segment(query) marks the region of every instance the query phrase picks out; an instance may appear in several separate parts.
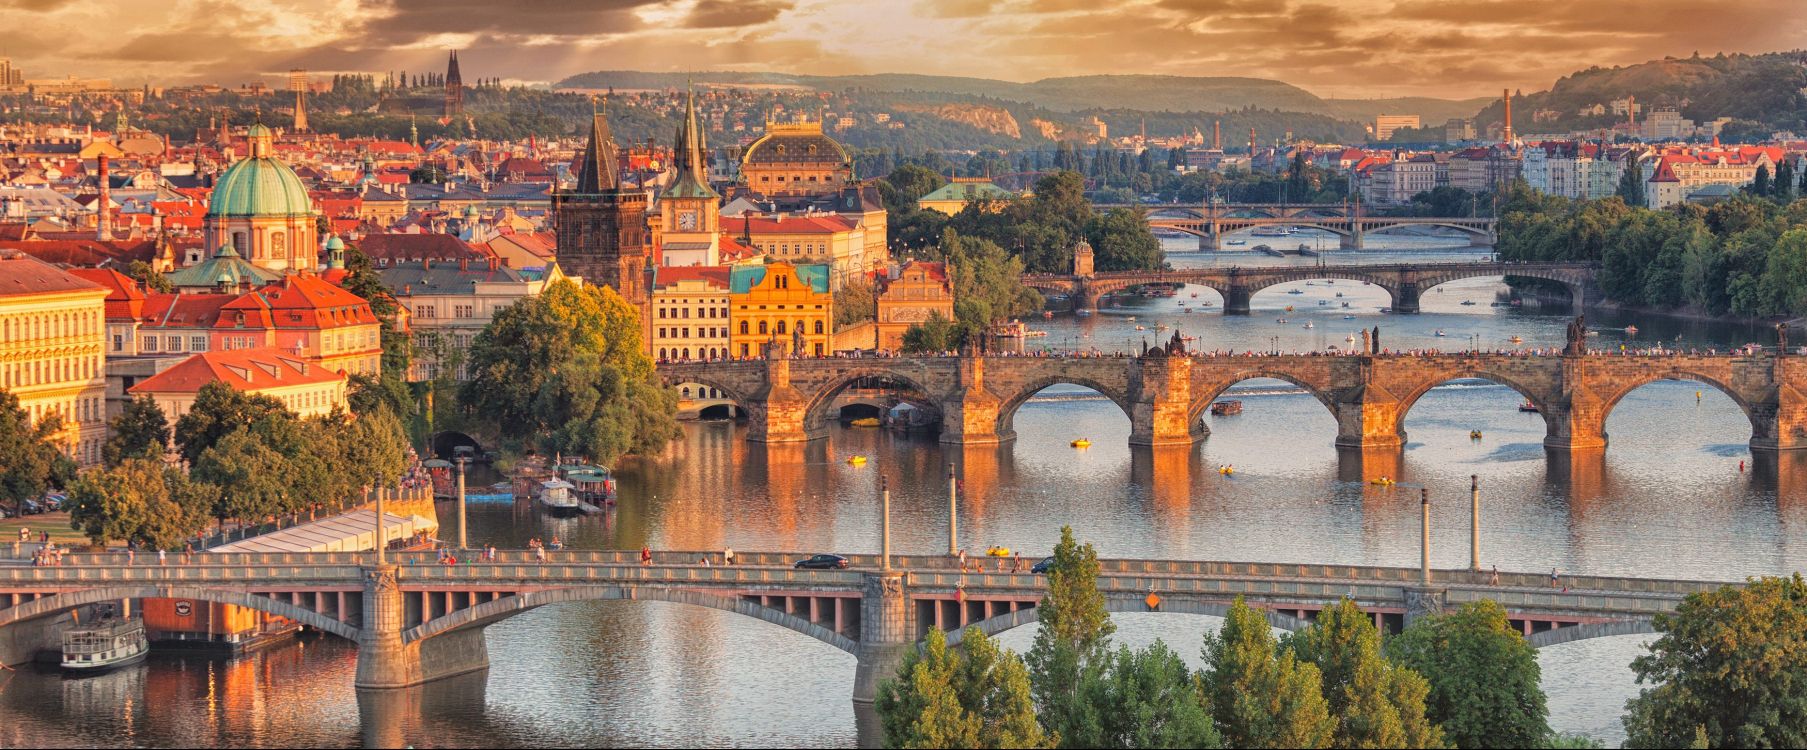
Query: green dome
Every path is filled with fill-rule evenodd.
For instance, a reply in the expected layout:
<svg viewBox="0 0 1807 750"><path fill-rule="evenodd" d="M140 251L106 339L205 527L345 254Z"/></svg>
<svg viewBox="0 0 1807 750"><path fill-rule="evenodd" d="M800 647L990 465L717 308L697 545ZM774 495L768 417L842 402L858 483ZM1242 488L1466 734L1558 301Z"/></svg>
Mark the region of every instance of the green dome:
<svg viewBox="0 0 1807 750"><path fill-rule="evenodd" d="M336 235L329 237L325 244L325 249L329 251L334 251L343 250L345 245L341 239Z"/></svg>
<svg viewBox="0 0 1807 750"><path fill-rule="evenodd" d="M296 173L286 165L272 158L245 158L232 165L216 182L211 195L208 213L209 217L283 217L312 215L313 208L305 187Z"/></svg>

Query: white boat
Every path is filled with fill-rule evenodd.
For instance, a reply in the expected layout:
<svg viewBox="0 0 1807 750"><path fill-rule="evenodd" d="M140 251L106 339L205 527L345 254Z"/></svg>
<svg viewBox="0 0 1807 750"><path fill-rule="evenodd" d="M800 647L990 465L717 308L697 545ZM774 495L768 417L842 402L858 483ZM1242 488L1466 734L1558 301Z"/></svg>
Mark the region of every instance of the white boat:
<svg viewBox="0 0 1807 750"><path fill-rule="evenodd" d="M1310 329L1314 328L1314 324L1310 321L1307 321L1302 327L1305 329Z"/></svg>
<svg viewBox="0 0 1807 750"><path fill-rule="evenodd" d="M1247 240L1231 240L1225 243L1228 246L1243 246L1247 244Z"/></svg>
<svg viewBox="0 0 1807 750"><path fill-rule="evenodd" d="M62 668L75 673L94 674L143 661L149 651L142 618L103 618L90 625L73 627L62 634Z"/></svg>
<svg viewBox="0 0 1807 750"><path fill-rule="evenodd" d="M1259 227L1250 232L1251 236L1264 237L1283 237L1291 235L1294 231L1289 227Z"/></svg>
<svg viewBox="0 0 1807 750"><path fill-rule="evenodd" d="M1290 290L1286 293L1294 295L1300 295L1305 293L1302 289L1295 288Z"/></svg>
<svg viewBox="0 0 1807 750"><path fill-rule="evenodd" d="M561 478L542 482L538 494L538 498L547 511L554 515L574 515L581 510L578 499L574 493L575 485Z"/></svg>

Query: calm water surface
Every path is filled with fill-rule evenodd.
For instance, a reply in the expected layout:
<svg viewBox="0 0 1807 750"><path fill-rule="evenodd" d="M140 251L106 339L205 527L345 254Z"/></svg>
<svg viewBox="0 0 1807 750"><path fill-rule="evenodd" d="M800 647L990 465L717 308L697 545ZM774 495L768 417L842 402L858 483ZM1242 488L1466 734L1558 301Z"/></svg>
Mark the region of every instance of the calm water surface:
<svg viewBox="0 0 1807 750"><path fill-rule="evenodd" d="M1040 555L1069 523L1105 556L1416 565L1418 487L1432 491L1434 565L1467 564L1467 477L1481 476L1485 521L1482 562L1505 569L1728 580L1807 568L1807 460L1752 461L1749 423L1729 397L1702 383L1662 381L1634 391L1611 413L1606 456L1573 463L1545 458L1541 418L1517 412L1515 392L1476 380L1453 383L1420 399L1406 419L1409 444L1388 470L1402 482L1394 489L1359 482L1363 465L1333 448L1334 421L1323 405L1274 381L1244 383L1244 414L1210 419L1211 439L1192 450L1130 450L1128 420L1114 404L1083 389L1058 385L1020 410L1014 446L967 449L873 430L837 429L829 440L803 446L750 445L732 423L694 424L666 456L622 466L622 502L606 517L558 520L497 506L472 509L473 541L516 547L529 538L558 536L579 548L775 549L877 551L877 477L892 478L894 547L901 552L936 552L946 545L945 466L954 463L963 486L959 541L969 549L998 544ZM84 681L26 668L0 681L0 746L729 746L854 745L874 737L848 701L854 658L789 630L731 614L652 601L551 605L488 628L492 670L396 695L360 696L351 688L355 649L322 637L235 661L159 656L143 667ZM1216 294L1141 301L1083 320L1035 321L1051 334L1030 344L1115 349L1168 333L1134 329L1176 325L1208 348L1302 350L1338 346L1358 327L1381 326L1385 346L1465 348L1473 335L1485 347L1561 345L1567 311L1489 307L1505 288L1495 279L1464 281L1424 295L1422 316L1381 315L1385 291L1348 282L1280 287L1258 295L1247 319L1180 311ZM1540 652L1554 726L1618 743L1623 703L1638 690L1627 666L1648 637L1630 636L1570 643ZM1763 338L1748 327L1667 321L1611 318L1590 321L1592 345L1728 347ZM1119 614L1119 640L1136 646L1162 638L1194 662L1213 617ZM1175 254L1176 265L1280 262L1225 254ZM1027 649L1032 627L1004 634L1008 647ZM872 459L861 469L843 463L854 452ZM1067 447L1079 435L1094 441L1084 452ZM1369 252L1363 260L1424 256ZM1225 463L1237 466L1233 479L1214 471Z"/></svg>

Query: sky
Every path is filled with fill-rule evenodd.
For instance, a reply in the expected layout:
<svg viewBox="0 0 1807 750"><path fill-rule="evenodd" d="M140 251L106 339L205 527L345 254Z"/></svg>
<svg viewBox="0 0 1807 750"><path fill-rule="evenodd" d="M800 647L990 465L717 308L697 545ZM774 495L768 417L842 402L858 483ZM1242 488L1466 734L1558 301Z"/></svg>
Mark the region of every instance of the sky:
<svg viewBox="0 0 1807 750"><path fill-rule="evenodd" d="M443 71L447 49L459 49L463 76L545 83L590 70L702 71L729 70L816 74L916 73L1026 80L1113 72L1282 79L1326 98L1425 96L1460 98L1496 95L1503 86L1532 92L1575 70L1702 53L1771 51L1807 47L1807 0L0 0L0 52L31 78L106 77L121 85L209 82L232 85L263 77L275 83L293 66L320 72Z"/></svg>

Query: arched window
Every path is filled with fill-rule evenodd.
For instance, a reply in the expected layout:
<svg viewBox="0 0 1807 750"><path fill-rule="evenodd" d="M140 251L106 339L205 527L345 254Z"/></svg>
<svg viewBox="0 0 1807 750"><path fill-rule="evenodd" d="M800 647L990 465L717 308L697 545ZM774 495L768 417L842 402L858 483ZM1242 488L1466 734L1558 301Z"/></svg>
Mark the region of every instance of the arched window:
<svg viewBox="0 0 1807 750"><path fill-rule="evenodd" d="M768 333L768 325L767 321L761 320L758 324L758 334L764 335Z"/></svg>
<svg viewBox="0 0 1807 750"><path fill-rule="evenodd" d="M663 348L659 349L659 359L662 361L667 359L667 350Z"/></svg>
<svg viewBox="0 0 1807 750"><path fill-rule="evenodd" d="M782 335L787 333L786 328L786 322L781 320L777 322L777 333Z"/></svg>
<svg viewBox="0 0 1807 750"><path fill-rule="evenodd" d="M741 321L740 326L740 335L747 335L749 332L749 323L746 321Z"/></svg>
<svg viewBox="0 0 1807 750"><path fill-rule="evenodd" d="M815 333L819 335L825 333L824 326L824 322L818 319L815 323Z"/></svg>
<svg viewBox="0 0 1807 750"><path fill-rule="evenodd" d="M242 231L232 233L231 240L231 244L234 249L239 255L248 257L248 250L247 246L248 242L246 233Z"/></svg>
<svg viewBox="0 0 1807 750"><path fill-rule="evenodd" d="M690 387L686 386L681 389L681 398L688 399L691 397L691 392Z"/></svg>
<svg viewBox="0 0 1807 750"><path fill-rule="evenodd" d="M682 349L682 359L686 360L690 359L690 348L686 347Z"/></svg>

